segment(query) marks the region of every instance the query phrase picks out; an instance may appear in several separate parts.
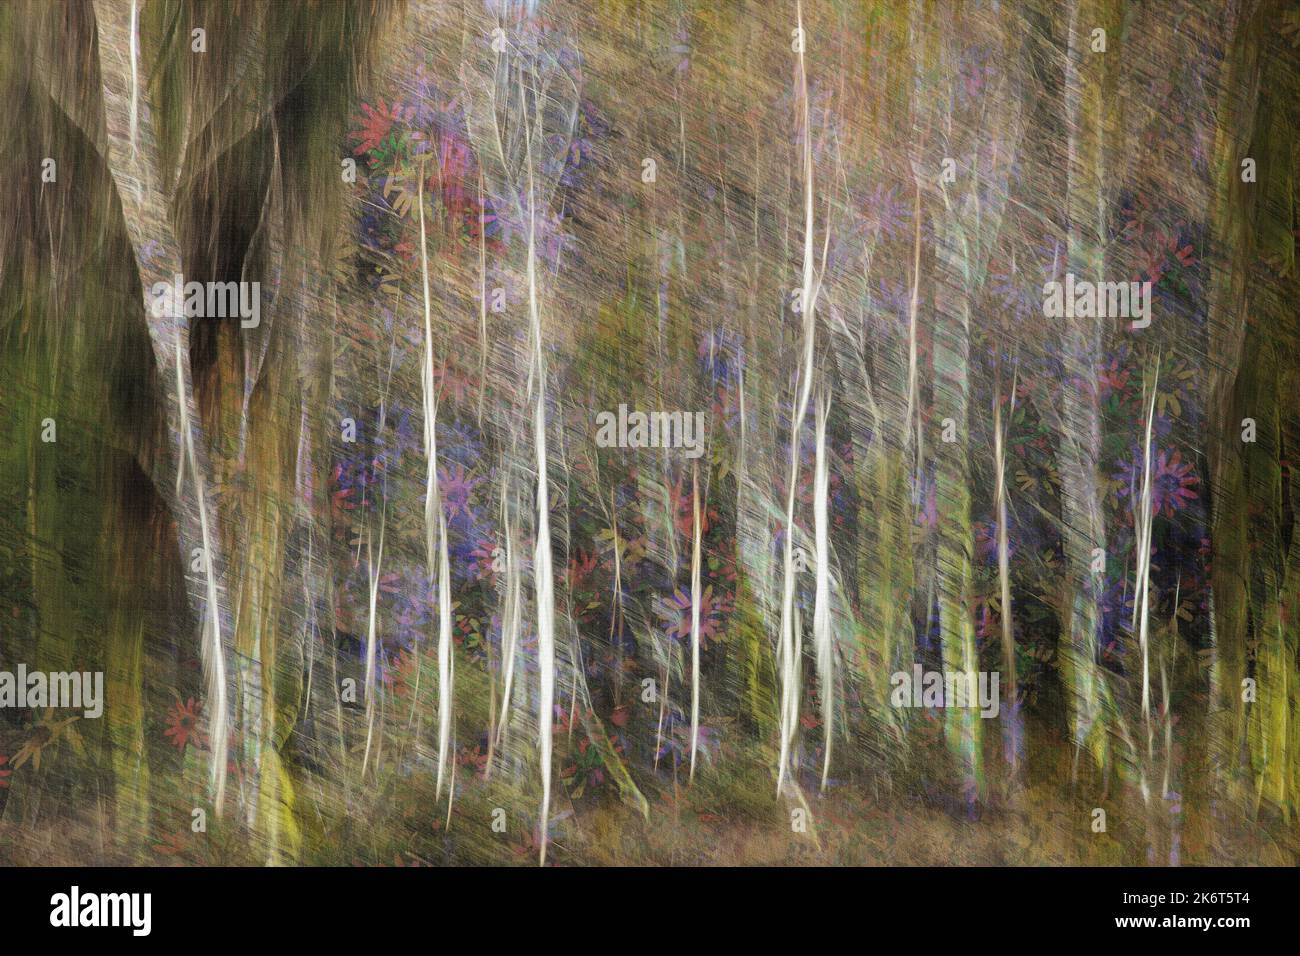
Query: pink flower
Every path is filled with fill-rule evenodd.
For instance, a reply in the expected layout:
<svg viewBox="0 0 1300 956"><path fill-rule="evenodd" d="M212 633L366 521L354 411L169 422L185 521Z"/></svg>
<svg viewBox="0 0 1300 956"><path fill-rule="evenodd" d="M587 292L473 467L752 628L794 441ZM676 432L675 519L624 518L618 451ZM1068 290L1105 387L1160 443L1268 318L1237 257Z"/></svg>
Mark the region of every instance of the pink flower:
<svg viewBox="0 0 1300 956"><path fill-rule="evenodd" d="M1181 461L1181 451L1164 449L1157 454L1151 464L1151 514L1163 514L1170 519L1189 502L1200 497L1192 488L1199 483L1199 478L1192 473L1192 464ZM1124 464L1116 477L1120 498L1131 497L1136 501L1140 500L1144 471L1143 459L1140 452Z"/></svg>
<svg viewBox="0 0 1300 956"><path fill-rule="evenodd" d="M732 598L725 592L715 597L712 584L702 591L699 612L699 634L702 646L711 640L716 640L721 627L721 617L732 609ZM692 620L692 601L690 595L677 588L672 598L666 601L659 615L667 621L666 632L669 638L680 641L690 640Z"/></svg>
<svg viewBox="0 0 1300 956"><path fill-rule="evenodd" d="M441 493L446 506L449 518L459 514L469 514L469 499L482 479L468 476L463 465L456 464L452 468L439 468L439 480Z"/></svg>

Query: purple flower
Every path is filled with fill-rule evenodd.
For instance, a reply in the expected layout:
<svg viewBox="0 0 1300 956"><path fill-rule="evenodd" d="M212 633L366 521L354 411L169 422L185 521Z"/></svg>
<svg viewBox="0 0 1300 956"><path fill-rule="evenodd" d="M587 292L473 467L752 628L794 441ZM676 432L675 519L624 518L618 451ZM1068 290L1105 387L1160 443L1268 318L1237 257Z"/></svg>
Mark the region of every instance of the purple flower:
<svg viewBox="0 0 1300 956"><path fill-rule="evenodd" d="M863 208L863 217L867 231L884 240L891 240L904 233L911 223L912 211L899 197L896 189L877 184Z"/></svg>

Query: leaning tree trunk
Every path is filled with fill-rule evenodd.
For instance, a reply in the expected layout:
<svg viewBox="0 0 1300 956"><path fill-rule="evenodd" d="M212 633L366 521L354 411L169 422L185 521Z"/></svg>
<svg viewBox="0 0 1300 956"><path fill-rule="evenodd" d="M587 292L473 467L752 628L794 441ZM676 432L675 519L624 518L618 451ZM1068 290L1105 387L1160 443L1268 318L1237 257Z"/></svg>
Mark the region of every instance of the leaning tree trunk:
<svg viewBox="0 0 1300 956"><path fill-rule="evenodd" d="M153 477L178 522L178 560L199 568L199 579L189 596L195 619L202 622L201 655L207 683L206 711L210 737L210 797L217 817L224 808L229 722L229 668L233 634L216 501L208 482L209 468L207 450L195 401L189 362L190 335L182 304L169 301L159 310L151 293L156 282L169 286L183 270L180 248L172 224L171 196L175 178L161 164L158 135L140 57L138 4L96 0L95 9L108 145L107 161L115 182L129 236L136 253L145 300L141 303L148 325L160 382L166 390L166 416L170 446L152 465Z"/></svg>

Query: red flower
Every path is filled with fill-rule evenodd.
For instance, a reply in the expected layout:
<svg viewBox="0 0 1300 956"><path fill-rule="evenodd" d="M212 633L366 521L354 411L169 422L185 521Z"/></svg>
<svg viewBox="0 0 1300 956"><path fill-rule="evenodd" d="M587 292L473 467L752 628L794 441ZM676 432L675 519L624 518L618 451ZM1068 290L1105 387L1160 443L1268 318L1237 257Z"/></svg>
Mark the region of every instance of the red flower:
<svg viewBox="0 0 1300 956"><path fill-rule="evenodd" d="M343 470L343 465L335 465L332 482L341 487L331 493L331 502L332 518L335 523L344 524L349 520L347 512L356 509L356 503L350 499L353 494L354 488L342 486Z"/></svg>
<svg viewBox="0 0 1300 956"><path fill-rule="evenodd" d="M1101 367L1099 374L1099 397L1104 400L1113 394L1126 392L1130 380L1131 370L1123 365L1121 359L1117 357Z"/></svg>
<svg viewBox="0 0 1300 956"><path fill-rule="evenodd" d="M396 109L387 107L381 99L376 110L367 104L362 104L361 109L365 115L361 120L361 128L351 133L351 138L358 143L353 153L359 155L378 149L391 130L393 124L399 117Z"/></svg>
<svg viewBox="0 0 1300 956"><path fill-rule="evenodd" d="M154 845L154 849L157 853L170 856L175 856L185 852L185 838L183 834L166 834L161 837L159 842Z"/></svg>
<svg viewBox="0 0 1300 956"><path fill-rule="evenodd" d="M569 563L569 587L575 591L591 574L596 569L597 561L595 556L579 549Z"/></svg>
<svg viewBox="0 0 1300 956"><path fill-rule="evenodd" d="M191 696L183 705L179 699L174 702L167 719L168 725L164 733L182 753L192 739L196 747L206 746L204 735L196 729L201 707Z"/></svg>
<svg viewBox="0 0 1300 956"><path fill-rule="evenodd" d="M667 489L675 517L674 522L679 534L688 539L692 539L694 531L694 501L691 490L684 487L684 478L679 478L675 484ZM701 535L706 534L714 522L718 520L718 512L701 496L700 507L700 523Z"/></svg>
<svg viewBox="0 0 1300 956"><path fill-rule="evenodd" d="M1200 481L1192 472L1192 463L1183 463L1180 451L1174 450L1171 455L1168 450L1163 450L1155 461L1152 485L1153 513L1163 512L1170 519L1190 501L1199 497L1191 488Z"/></svg>

